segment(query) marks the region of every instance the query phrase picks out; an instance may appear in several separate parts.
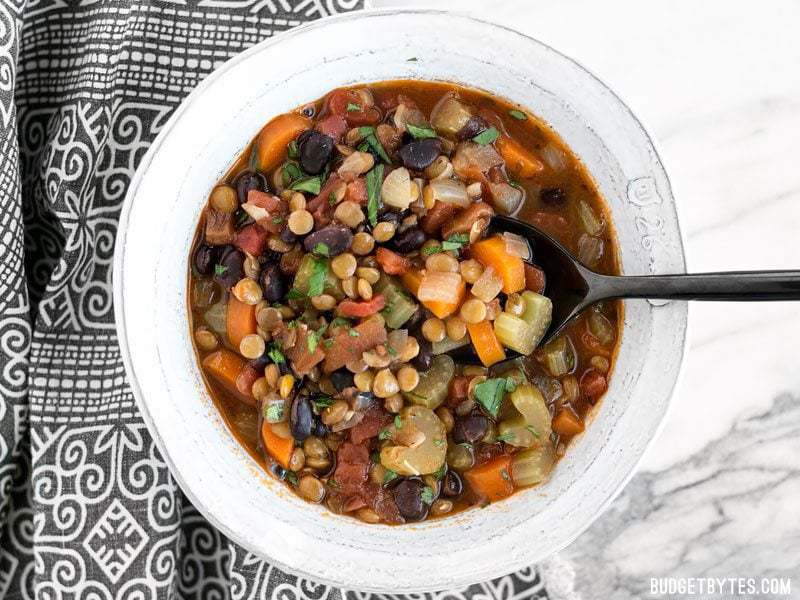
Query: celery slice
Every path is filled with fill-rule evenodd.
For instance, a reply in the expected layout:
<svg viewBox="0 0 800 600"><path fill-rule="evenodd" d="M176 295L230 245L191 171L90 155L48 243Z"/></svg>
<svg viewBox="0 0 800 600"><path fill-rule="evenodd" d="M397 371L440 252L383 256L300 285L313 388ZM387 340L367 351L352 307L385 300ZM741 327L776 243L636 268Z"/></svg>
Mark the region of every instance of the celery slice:
<svg viewBox="0 0 800 600"><path fill-rule="evenodd" d="M506 312L502 312L495 318L494 327L495 334L502 345L525 355L531 354L536 348L535 332L529 324L521 318Z"/></svg>

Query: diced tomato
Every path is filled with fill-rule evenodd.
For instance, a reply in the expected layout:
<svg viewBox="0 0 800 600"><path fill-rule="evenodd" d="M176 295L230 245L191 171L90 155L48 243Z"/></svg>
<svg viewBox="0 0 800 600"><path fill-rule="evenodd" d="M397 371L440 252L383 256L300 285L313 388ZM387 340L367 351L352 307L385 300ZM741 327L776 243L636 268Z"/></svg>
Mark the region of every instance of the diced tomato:
<svg viewBox="0 0 800 600"><path fill-rule="evenodd" d="M267 242L268 236L267 232L260 226L254 223L251 223L240 230L235 234L234 245L241 250L253 256L259 256L263 252Z"/></svg>
<svg viewBox="0 0 800 600"><path fill-rule="evenodd" d="M254 204L271 212L280 212L286 209L286 203L276 196L257 190L249 190L247 197L247 202Z"/></svg>
<svg viewBox="0 0 800 600"><path fill-rule="evenodd" d="M448 221L453 218L458 209L457 206L451 203L437 201L434 205L421 220L421 226L424 232L430 235L438 234L440 228Z"/></svg>
<svg viewBox="0 0 800 600"><path fill-rule="evenodd" d="M347 121L350 126L365 125L374 125L380 122L382 115L381 111L375 106L363 106L363 101L361 95L357 92L353 90L338 89L331 93L328 97L328 107L331 113L343 116Z"/></svg>
<svg viewBox="0 0 800 600"><path fill-rule="evenodd" d="M356 425L350 429L350 439L355 444L360 444L366 440L377 436L381 429L386 425L389 420L388 414L378 404L371 406L365 411L364 418Z"/></svg>
<svg viewBox="0 0 800 600"><path fill-rule="evenodd" d="M453 407L459 404L468 397L468 388L472 377L462 376L457 376L451 381L448 399L448 404Z"/></svg>
<svg viewBox="0 0 800 600"><path fill-rule="evenodd" d="M357 495L361 496L364 491L363 487L367 480L369 469L369 453L366 447L346 442L339 447L337 454L337 467L334 473L333 478L339 486L342 494L348 496Z"/></svg>
<svg viewBox="0 0 800 600"><path fill-rule="evenodd" d="M369 316L378 312L385 307L385 301L384 296L379 294L375 296L369 301L361 301L345 300L340 303L336 310L338 316L349 318L361 318Z"/></svg>
<svg viewBox="0 0 800 600"><path fill-rule="evenodd" d="M347 123L344 117L338 114L331 114L317 123L316 130L332 138L337 144L348 129Z"/></svg>
<svg viewBox="0 0 800 600"><path fill-rule="evenodd" d="M397 275L401 275L405 273L411 268L411 264L410 260L384 247L379 247L376 252L376 259L386 274Z"/></svg>
<svg viewBox="0 0 800 600"><path fill-rule="evenodd" d="M362 205L366 205L368 201L368 196L365 178L360 177L349 183L348 183L344 199L358 203Z"/></svg>
<svg viewBox="0 0 800 600"><path fill-rule="evenodd" d="M581 392L593 403L606 391L607 385L606 378L598 372L592 369L585 372L581 378L580 383Z"/></svg>
<svg viewBox="0 0 800 600"><path fill-rule="evenodd" d="M525 288L538 294L544 294L546 280L544 271L538 267L525 263Z"/></svg>

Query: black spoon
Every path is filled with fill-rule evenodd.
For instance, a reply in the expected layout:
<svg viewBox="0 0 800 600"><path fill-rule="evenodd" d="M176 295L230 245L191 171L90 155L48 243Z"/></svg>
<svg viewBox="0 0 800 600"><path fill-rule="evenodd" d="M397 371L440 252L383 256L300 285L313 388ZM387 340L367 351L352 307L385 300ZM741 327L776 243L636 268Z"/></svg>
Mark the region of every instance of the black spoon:
<svg viewBox="0 0 800 600"><path fill-rule="evenodd" d="M498 232L506 231L522 236L531 246L536 265L544 271L547 288L545 293L553 303L552 322L539 345L545 344L559 333L569 321L594 303L604 300L624 298L638 298L676 300L747 301L781 301L800 300L800 271L794 270L636 276L614 276L599 274L584 266L557 241L534 226L510 217L494 216L489 229ZM450 354L458 361L479 362L470 345L455 350ZM509 360L520 355L509 353Z"/></svg>

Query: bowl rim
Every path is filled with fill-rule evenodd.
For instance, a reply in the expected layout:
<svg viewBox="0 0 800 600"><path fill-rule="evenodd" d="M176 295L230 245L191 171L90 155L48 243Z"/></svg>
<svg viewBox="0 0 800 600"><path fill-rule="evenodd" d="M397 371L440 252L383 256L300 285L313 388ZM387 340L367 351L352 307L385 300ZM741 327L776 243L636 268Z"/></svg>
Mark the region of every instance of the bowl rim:
<svg viewBox="0 0 800 600"><path fill-rule="evenodd" d="M663 172L665 186L671 199L670 210L674 213L681 267L685 273L687 261L685 235L681 227L679 205L673 193L673 187L659 144L642 121L617 91L591 70L576 60L534 37L514 28L468 12L422 7L393 7L379 9L371 8L327 17L298 26L257 43L228 60L208 76L184 98L161 129L143 156L129 185L118 220L112 277L115 322L120 351L130 387L147 428L172 476L182 491L207 521L229 539L288 573L301 575L330 586L342 587L344 583L285 564L273 556L266 555L243 544L238 533L226 525L202 503L176 467L145 400L132 363L124 310L122 277L118 275L124 267L128 226L134 199L155 155L195 98L200 96L228 71L251 56L293 37L340 22L357 21L377 16L408 15L422 15L453 16L470 21L481 27L491 27L539 45L575 66L602 86L619 104L637 126L653 150L655 160ZM573 542L607 509L637 472L640 464L663 429L673 403L673 397L681 382L685 371L690 320L687 305L676 324L683 330L676 348L680 350L675 377L667 393L661 416L656 427L618 486L600 504L595 514L573 534L567 536L551 555L562 550ZM399 593L438 590L440 586L427 587L421 586L404 587L400 584L392 593ZM361 586L363 590L386 592L386 588Z"/></svg>

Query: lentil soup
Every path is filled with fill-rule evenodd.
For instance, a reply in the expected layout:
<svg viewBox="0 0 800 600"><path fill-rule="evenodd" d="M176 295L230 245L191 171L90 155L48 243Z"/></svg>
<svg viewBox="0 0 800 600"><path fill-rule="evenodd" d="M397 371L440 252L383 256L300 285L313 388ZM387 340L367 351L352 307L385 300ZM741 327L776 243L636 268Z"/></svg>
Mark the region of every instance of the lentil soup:
<svg viewBox="0 0 800 600"><path fill-rule="evenodd" d="M549 232L591 268L609 275L619 273L614 234L607 210L589 174L554 132L525 109L481 91L441 82L391 81L334 90L321 99L269 121L208 197L196 234L189 269L190 322L197 357L212 397L236 438L260 464L305 499L371 523L396 524L443 516L507 497L519 489L543 483L606 390L618 341L622 304L610 301L587 310L546 346L537 347L552 318L546 280L526 242L510 234L490 235L486 230L492 214L514 215ZM470 348L483 366L456 364L448 352ZM507 361L510 350L524 357Z"/></svg>

